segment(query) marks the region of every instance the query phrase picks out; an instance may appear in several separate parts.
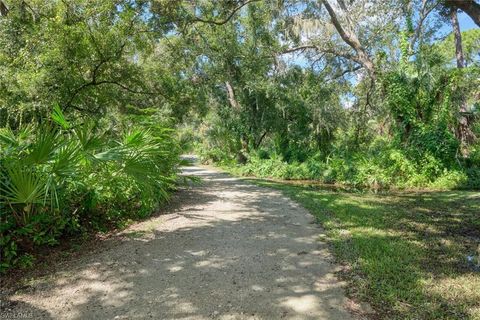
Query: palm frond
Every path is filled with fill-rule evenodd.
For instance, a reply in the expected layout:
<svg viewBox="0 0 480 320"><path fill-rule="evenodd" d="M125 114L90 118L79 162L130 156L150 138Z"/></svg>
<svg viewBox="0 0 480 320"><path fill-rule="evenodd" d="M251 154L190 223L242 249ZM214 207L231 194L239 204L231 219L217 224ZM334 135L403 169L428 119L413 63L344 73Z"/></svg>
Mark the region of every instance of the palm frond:
<svg viewBox="0 0 480 320"><path fill-rule="evenodd" d="M53 121L59 125L64 129L68 129L70 128L70 124L66 119L59 105L57 104L55 104L52 111L51 118Z"/></svg>
<svg viewBox="0 0 480 320"><path fill-rule="evenodd" d="M30 164L40 164L44 163L49 160L55 149L57 148L60 138L55 131L49 127L44 127L39 129L39 132L35 140L30 147L30 151L27 158Z"/></svg>
<svg viewBox="0 0 480 320"><path fill-rule="evenodd" d="M78 169L81 158L80 149L77 143L70 141L59 148L55 155L52 165L51 169L51 173L57 176L64 177L71 177L75 174Z"/></svg>
<svg viewBox="0 0 480 320"><path fill-rule="evenodd" d="M41 175L34 172L32 168L27 168L16 165L7 169L7 180L1 182L0 187L1 194L0 201L4 203L13 204L44 204L47 197L45 178L44 180Z"/></svg>
<svg viewBox="0 0 480 320"><path fill-rule="evenodd" d="M16 147L20 144L19 143L15 134L9 127L5 128L0 128L0 145L4 147Z"/></svg>
<svg viewBox="0 0 480 320"><path fill-rule="evenodd" d="M87 122L77 127L73 130L76 137L80 143L81 146L84 152L91 152L95 150L99 149L103 146L102 136L96 132L95 125L93 122Z"/></svg>

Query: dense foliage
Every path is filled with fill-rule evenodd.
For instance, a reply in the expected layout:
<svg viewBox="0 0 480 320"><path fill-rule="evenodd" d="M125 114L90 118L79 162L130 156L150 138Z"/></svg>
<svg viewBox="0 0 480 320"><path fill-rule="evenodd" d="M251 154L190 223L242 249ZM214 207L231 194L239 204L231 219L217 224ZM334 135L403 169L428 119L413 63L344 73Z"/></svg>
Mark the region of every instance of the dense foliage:
<svg viewBox="0 0 480 320"><path fill-rule="evenodd" d="M55 245L67 238L121 227L131 220L148 216L167 200L176 183L180 151L173 127L174 121L166 110L167 101L148 80L151 65L139 62L153 58L153 41L142 31L148 22L140 16L145 13L143 4L113 1L23 1L9 3L8 15L0 18L2 32L0 52L0 272L12 267L32 265L38 248Z"/></svg>
<svg viewBox="0 0 480 320"><path fill-rule="evenodd" d="M210 76L217 76L217 86L224 83L222 92L216 89L209 92L211 107L203 122L190 122L199 135L196 150L207 161L222 162L242 174L288 179L313 179L328 183L338 183L371 188L480 188L480 167L478 134L479 90L479 47L478 28L462 32L464 61L461 69L455 66L455 38L453 32L438 42L435 29L445 25L445 8L425 8L372 4L378 11L374 16L398 14L404 19L369 21L368 10L358 12L355 4L339 10L337 18L344 28L354 25L361 44L369 59L362 61L360 49L341 39L326 26L333 17L316 4L305 1L305 7L283 7L280 14L265 3L250 5L243 14L233 18L226 26L201 25L190 32L202 34L199 51L204 57L200 63ZM420 19L426 9L435 12ZM367 27L364 21L372 22Z"/></svg>
<svg viewBox="0 0 480 320"><path fill-rule="evenodd" d="M290 179L308 179L373 188L480 188L479 61L478 28L460 32L456 13L466 12L477 25L474 0L469 7L450 1L357 1L327 0L250 1L82 0L33 0L11 1L0 1L0 152L2 269L18 263L27 265L32 258L21 254L35 251L35 246L56 243L62 236L86 230L106 230L129 219L147 215L166 197L174 182L180 150L176 141L186 150L194 148L206 161L221 162L244 174Z"/></svg>
<svg viewBox="0 0 480 320"><path fill-rule="evenodd" d="M1 270L14 265L27 265L32 263L30 255L20 255L25 252L32 252L35 246L56 244L63 235L99 230L104 231L121 225L131 219L148 216L162 202L168 199L168 192L174 187L178 157L178 149L171 130L160 124L125 121L116 125L98 121L68 122L57 106L51 120L36 126L26 126L14 131L8 128L0 131L0 169L2 174L0 206L2 258Z"/></svg>

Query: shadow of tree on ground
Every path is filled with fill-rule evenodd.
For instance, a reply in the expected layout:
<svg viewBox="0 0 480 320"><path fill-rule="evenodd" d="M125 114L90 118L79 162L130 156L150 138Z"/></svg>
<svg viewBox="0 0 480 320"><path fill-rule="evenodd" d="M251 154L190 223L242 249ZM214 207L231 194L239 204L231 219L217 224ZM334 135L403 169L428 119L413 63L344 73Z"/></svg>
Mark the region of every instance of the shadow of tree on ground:
<svg viewBox="0 0 480 320"><path fill-rule="evenodd" d="M342 285L334 275L338 270L329 254L327 245L318 239L322 231L303 208L292 202L279 192L238 180L227 175L189 166L184 173L206 178L201 186L181 190L180 204L171 213L138 224L124 232L123 237L107 241L105 250L88 254L56 273L36 280L28 287L9 297L10 301L19 301L18 311L37 310L36 318L89 319L293 319L349 319Z"/></svg>

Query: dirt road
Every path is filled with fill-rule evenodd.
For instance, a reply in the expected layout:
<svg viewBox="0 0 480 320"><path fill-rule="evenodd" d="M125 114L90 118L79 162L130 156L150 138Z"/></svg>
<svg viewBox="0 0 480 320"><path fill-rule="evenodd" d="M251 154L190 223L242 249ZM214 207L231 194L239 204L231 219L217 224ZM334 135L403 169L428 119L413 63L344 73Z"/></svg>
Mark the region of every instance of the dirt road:
<svg viewBox="0 0 480 320"><path fill-rule="evenodd" d="M353 317L344 309L347 302L341 284L334 276L335 267L331 262L326 245L319 240L322 231L307 211L276 191L256 186L225 174L201 167L188 167L184 172L203 178L203 184L179 192L174 201L179 203L170 213L139 223L126 230L119 239L100 245L106 248L93 253L87 253L63 269L49 276L34 280L30 286L10 297L10 315L38 319L277 319L332 319L347 320Z"/></svg>

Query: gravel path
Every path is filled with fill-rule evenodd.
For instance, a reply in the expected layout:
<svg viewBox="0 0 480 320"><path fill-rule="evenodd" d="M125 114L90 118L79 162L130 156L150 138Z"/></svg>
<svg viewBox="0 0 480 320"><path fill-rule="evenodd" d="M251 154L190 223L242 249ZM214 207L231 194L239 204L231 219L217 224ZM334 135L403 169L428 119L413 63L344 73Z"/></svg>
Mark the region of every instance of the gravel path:
<svg viewBox="0 0 480 320"><path fill-rule="evenodd" d="M10 311L4 311L2 318L9 315L18 317L40 319L270 319L336 319L347 320L352 318L345 308L348 302L343 293L342 284L333 276L337 268L331 262L326 245L318 239L322 229L315 224L307 211L276 191L260 187L203 167L188 167L185 173L202 177L203 184L179 192L174 200L180 204L167 214L139 223L124 231L122 236L105 244L103 249L83 256L66 267L46 277L34 280L30 286L10 297Z"/></svg>

